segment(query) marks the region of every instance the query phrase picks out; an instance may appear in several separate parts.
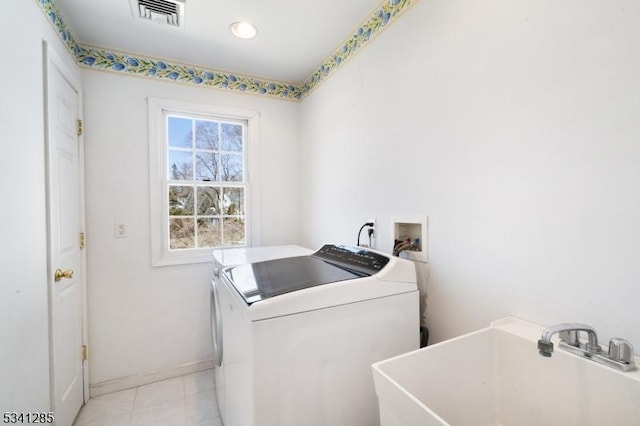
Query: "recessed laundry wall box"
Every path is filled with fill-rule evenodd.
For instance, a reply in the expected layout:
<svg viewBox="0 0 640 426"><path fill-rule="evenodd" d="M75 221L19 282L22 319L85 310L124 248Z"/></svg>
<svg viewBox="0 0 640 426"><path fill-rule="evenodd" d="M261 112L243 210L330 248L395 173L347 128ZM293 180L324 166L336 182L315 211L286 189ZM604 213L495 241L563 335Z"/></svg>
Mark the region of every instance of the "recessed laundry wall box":
<svg viewBox="0 0 640 426"><path fill-rule="evenodd" d="M392 228L393 242L393 254L408 259L421 262L427 262L428 258L427 231L428 218L416 216L414 217L398 217L392 219L393 229Z"/></svg>

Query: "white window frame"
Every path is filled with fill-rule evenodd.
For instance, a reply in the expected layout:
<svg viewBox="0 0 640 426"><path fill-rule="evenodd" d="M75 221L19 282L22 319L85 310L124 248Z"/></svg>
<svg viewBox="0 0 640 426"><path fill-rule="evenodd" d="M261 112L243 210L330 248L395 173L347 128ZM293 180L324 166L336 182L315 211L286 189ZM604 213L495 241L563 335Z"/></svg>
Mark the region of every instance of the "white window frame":
<svg viewBox="0 0 640 426"><path fill-rule="evenodd" d="M209 115L221 118L247 121L247 134L245 140L245 198L246 202L245 217L246 231L245 246L260 246L258 180L253 178L259 175L258 165L259 129L259 113L254 111L227 108L203 104L149 97L148 101L149 131L150 226L151 260L152 266L161 266L211 262L214 248L201 248L178 250L169 250L169 228L168 224L169 212L167 197L168 177L167 179L168 149L166 143L166 134L165 113L175 113L187 115Z"/></svg>

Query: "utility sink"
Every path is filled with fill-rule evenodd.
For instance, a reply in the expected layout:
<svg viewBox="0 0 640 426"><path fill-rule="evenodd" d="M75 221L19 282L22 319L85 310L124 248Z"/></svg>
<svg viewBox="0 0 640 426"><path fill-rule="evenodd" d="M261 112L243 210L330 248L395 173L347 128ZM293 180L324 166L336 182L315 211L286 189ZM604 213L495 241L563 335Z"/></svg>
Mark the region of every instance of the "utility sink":
<svg viewBox="0 0 640 426"><path fill-rule="evenodd" d="M640 371L622 372L559 349L555 350L551 358L541 357L536 346L544 327L514 318L505 318L492 323L490 327L469 334L374 364L373 369L375 387L379 403L381 426L397 426L464 425L474 426L497 425L531 426L606 425L625 426L640 425Z"/></svg>

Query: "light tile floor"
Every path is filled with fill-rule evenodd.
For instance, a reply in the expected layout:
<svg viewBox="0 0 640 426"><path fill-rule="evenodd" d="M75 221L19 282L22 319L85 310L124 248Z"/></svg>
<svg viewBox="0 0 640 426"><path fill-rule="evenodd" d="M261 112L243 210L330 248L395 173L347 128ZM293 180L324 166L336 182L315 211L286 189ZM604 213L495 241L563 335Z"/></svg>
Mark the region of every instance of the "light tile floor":
<svg viewBox="0 0 640 426"><path fill-rule="evenodd" d="M91 398L81 410L73 426L223 426L216 401L214 373L212 369L200 372L149 384L126 390Z"/></svg>

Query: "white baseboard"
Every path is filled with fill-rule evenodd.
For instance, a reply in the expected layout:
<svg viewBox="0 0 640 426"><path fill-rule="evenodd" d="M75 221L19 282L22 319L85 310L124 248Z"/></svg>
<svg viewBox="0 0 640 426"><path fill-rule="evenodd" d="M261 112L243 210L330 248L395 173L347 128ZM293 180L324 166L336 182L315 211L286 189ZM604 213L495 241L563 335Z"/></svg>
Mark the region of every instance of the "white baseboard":
<svg viewBox="0 0 640 426"><path fill-rule="evenodd" d="M102 382L93 384L90 384L90 397L95 397L106 394L136 387L147 384L209 369L214 368L215 364L213 359L206 360L189 363L178 366L156 371L126 377Z"/></svg>

